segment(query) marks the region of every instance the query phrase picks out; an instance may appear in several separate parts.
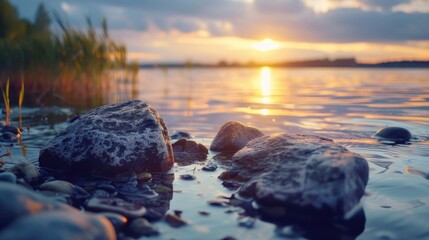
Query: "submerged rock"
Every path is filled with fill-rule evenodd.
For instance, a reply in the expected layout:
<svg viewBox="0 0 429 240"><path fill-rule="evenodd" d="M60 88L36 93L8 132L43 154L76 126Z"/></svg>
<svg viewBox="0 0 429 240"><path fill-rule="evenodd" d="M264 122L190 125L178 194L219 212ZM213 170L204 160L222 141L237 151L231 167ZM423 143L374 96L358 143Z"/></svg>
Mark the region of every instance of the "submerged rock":
<svg viewBox="0 0 429 240"><path fill-rule="evenodd" d="M171 139L178 139L176 140L183 139L191 139L192 137L192 135L190 133L182 131L178 131L174 132L171 136Z"/></svg>
<svg viewBox="0 0 429 240"><path fill-rule="evenodd" d="M0 182L16 183L17 179L15 175L15 174L8 172L2 172L4 173L0 173Z"/></svg>
<svg viewBox="0 0 429 240"><path fill-rule="evenodd" d="M122 199L118 198L102 197L93 197L87 202L86 207L88 210L96 212L111 212L120 214L128 218L133 218L142 217L147 212L146 208L138 204L127 202Z"/></svg>
<svg viewBox="0 0 429 240"><path fill-rule="evenodd" d="M209 149L213 151L228 152L234 152L239 150L245 146L250 140L263 136L264 134L256 128L251 126L245 125L239 122L235 121L231 121L226 123L222 126L217 134L214 139Z"/></svg>
<svg viewBox="0 0 429 240"><path fill-rule="evenodd" d="M271 217L297 216L301 218L317 216L332 217L342 217L357 205L363 195L368 179L368 165L365 159L328 139L312 136L280 134L276 134L259 138L251 141L242 149L235 154L232 159L232 168L218 177L228 182L236 182L244 184L239 189L239 196L253 198L259 206L262 213Z"/></svg>
<svg viewBox="0 0 429 240"><path fill-rule="evenodd" d="M74 211L50 211L20 218L14 222L4 230L0 231L0 239L5 240L24 240L28 239L41 240L76 239L96 240L99 239L112 240L116 239L115 231L110 222L105 217L85 213L73 210Z"/></svg>
<svg viewBox="0 0 429 240"><path fill-rule="evenodd" d="M159 230L153 225L144 218L137 218L133 220L132 220L130 224L128 226L126 230L126 234L133 237L138 238L144 236L152 236L159 235Z"/></svg>
<svg viewBox="0 0 429 240"><path fill-rule="evenodd" d="M409 142L412 136L410 132L407 129L399 127L386 127L378 130L377 131L372 137L377 139L380 141L386 141L395 143L399 144Z"/></svg>
<svg viewBox="0 0 429 240"><path fill-rule="evenodd" d="M139 172L169 171L173 165L174 159L167 128L163 120L159 115L148 103L144 103L139 100L134 100L117 104L103 106L92 110L82 115L41 149L39 159L40 166L48 169L68 171L91 175L111 176L130 171Z"/></svg>

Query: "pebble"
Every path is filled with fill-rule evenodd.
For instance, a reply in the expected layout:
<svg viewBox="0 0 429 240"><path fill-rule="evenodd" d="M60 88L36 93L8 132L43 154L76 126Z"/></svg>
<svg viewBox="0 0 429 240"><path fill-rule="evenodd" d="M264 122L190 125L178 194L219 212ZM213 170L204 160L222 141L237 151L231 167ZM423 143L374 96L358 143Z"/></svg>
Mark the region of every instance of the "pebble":
<svg viewBox="0 0 429 240"><path fill-rule="evenodd" d="M251 217L242 217L238 219L238 225L241 227L249 228L253 228L255 224L256 219Z"/></svg>
<svg viewBox="0 0 429 240"><path fill-rule="evenodd" d="M174 214L166 214L164 219L170 226L176 228L181 227L188 224L186 221Z"/></svg>
<svg viewBox="0 0 429 240"><path fill-rule="evenodd" d="M211 206L220 207L227 207L229 206L226 202L217 200L210 200L206 202Z"/></svg>
<svg viewBox="0 0 429 240"><path fill-rule="evenodd" d="M3 182L16 183L17 179L15 174L8 172L2 172L4 173L0 173L0 181Z"/></svg>
<svg viewBox="0 0 429 240"><path fill-rule="evenodd" d="M144 172L139 174L138 173L137 180L140 184L141 183L150 181L152 178L152 174L148 172Z"/></svg>
<svg viewBox="0 0 429 240"><path fill-rule="evenodd" d="M114 186L110 184L101 184L99 185L95 188L103 190L109 193L114 193L116 190L115 186Z"/></svg>
<svg viewBox="0 0 429 240"><path fill-rule="evenodd" d="M118 198L107 198L93 197L86 203L86 207L90 210L97 212L112 212L120 214L128 218L136 218L141 217L147 212L146 208L138 204L131 203L127 202L122 199Z"/></svg>
<svg viewBox="0 0 429 240"><path fill-rule="evenodd" d="M78 186L73 184L66 181L58 180L53 180L55 181L46 182L40 185L39 187L40 191L49 191L53 192L64 193L77 196L88 197L89 195L84 189Z"/></svg>
<svg viewBox="0 0 429 240"><path fill-rule="evenodd" d="M39 171L33 163L27 161L23 161L18 163L11 167L8 171L14 173L17 177L18 178L22 178L26 181L31 184L37 183L39 179L40 174Z"/></svg>
<svg viewBox="0 0 429 240"><path fill-rule="evenodd" d="M184 175L180 175L180 178L183 180L194 180L197 178L193 175L189 174L182 174Z"/></svg>
<svg viewBox="0 0 429 240"><path fill-rule="evenodd" d="M132 220L130 224L128 226L126 230L126 234L129 236L133 237L138 238L142 236L152 236L159 235L159 231L157 228L144 218L137 218L133 220Z"/></svg>
<svg viewBox="0 0 429 240"><path fill-rule="evenodd" d="M128 220L127 218L119 214L110 212L100 212L99 214L107 218L113 226L115 228L116 232L119 232L123 230L125 225L127 224Z"/></svg>
<svg viewBox="0 0 429 240"><path fill-rule="evenodd" d="M203 171L212 172L216 171L218 167L217 165L213 164L209 163L211 164L204 165L202 168Z"/></svg>
<svg viewBox="0 0 429 240"><path fill-rule="evenodd" d="M208 216L211 214L209 212L205 211L198 211L199 214L203 216Z"/></svg>

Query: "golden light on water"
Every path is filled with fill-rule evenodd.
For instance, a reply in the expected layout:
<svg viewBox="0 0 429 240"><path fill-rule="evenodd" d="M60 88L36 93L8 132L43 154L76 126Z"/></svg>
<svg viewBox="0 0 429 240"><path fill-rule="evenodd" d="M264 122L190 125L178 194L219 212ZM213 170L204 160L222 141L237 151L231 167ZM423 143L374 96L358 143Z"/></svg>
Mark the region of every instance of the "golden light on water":
<svg viewBox="0 0 429 240"><path fill-rule="evenodd" d="M266 38L261 41L257 43L252 44L252 48L256 50L264 52L277 49L280 47L280 44L268 38Z"/></svg>
<svg viewBox="0 0 429 240"><path fill-rule="evenodd" d="M269 104L271 101L270 97L271 93L271 81L272 83L271 74L271 69L268 67L263 67L261 70L261 87L263 99L262 97L262 103L267 104Z"/></svg>

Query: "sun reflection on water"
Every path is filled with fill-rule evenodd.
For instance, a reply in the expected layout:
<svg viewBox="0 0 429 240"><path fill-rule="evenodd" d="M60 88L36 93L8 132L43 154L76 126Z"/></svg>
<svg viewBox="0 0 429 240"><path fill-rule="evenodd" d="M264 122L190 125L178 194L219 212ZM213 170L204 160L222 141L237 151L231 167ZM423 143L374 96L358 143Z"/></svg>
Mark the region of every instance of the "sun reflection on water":
<svg viewBox="0 0 429 240"><path fill-rule="evenodd" d="M272 83L271 74L271 69L268 67L265 67L261 68L261 84L262 96L262 101L260 101L264 104L269 104L271 101L270 97L271 95L271 81Z"/></svg>

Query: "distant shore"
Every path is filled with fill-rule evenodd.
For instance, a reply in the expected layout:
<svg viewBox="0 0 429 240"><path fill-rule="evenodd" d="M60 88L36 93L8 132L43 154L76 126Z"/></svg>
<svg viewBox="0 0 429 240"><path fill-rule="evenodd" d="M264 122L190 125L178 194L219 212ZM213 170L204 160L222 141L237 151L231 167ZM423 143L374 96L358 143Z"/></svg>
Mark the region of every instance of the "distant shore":
<svg viewBox="0 0 429 240"><path fill-rule="evenodd" d="M316 67L329 67L352 68L429 68L429 61L419 61L415 60L405 61L391 61L375 63L360 63L354 58L329 59L325 58L326 59L319 59L299 61L291 61L264 63L258 63L254 62L242 63L221 61L215 64L205 63L192 63L188 62L178 63L151 63L139 64L140 68L146 69L157 68L257 68L266 66L273 67L295 68Z"/></svg>

